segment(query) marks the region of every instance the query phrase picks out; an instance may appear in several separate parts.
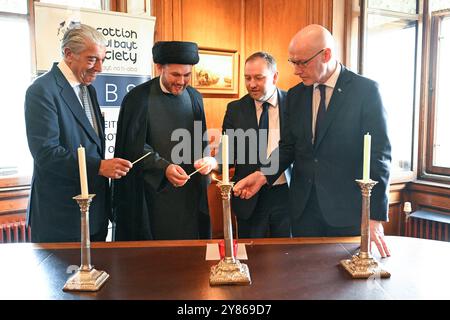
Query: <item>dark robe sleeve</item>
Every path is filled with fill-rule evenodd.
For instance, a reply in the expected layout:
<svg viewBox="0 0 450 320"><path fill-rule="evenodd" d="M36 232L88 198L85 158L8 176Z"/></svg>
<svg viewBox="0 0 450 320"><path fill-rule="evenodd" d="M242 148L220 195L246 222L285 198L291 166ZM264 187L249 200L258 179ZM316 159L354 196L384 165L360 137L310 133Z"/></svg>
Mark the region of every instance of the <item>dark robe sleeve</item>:
<svg viewBox="0 0 450 320"><path fill-rule="evenodd" d="M167 187L168 181L165 174L167 168L171 163L165 159L160 156L149 144L145 143L144 146L144 154L147 154L149 152L153 152L143 160L143 164L144 178L145 182L149 184L153 189L159 192L160 191Z"/></svg>

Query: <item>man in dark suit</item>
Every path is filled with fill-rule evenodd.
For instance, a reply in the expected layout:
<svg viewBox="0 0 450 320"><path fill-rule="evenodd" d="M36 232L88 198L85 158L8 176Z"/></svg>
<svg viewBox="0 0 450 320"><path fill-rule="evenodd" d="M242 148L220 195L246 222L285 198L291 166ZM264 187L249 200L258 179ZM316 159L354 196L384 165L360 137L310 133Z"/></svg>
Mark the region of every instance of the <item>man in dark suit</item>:
<svg viewBox="0 0 450 320"><path fill-rule="evenodd" d="M280 143L280 172L290 164L294 163L290 196L293 236L351 236L360 234L361 208L361 192L354 179L360 179L362 175L363 151L363 135L370 133L372 138L370 178L379 182L372 191L370 228L371 237L383 257L391 255L384 239L382 221L388 221L388 190L390 173L391 147L387 131L386 115L377 84L373 81L353 73L337 62L335 57L334 40L328 30L318 25L310 25L299 31L293 38L289 47L290 62L294 65L296 74L304 81L289 90L287 100L287 130ZM265 174L263 169L234 186L235 195L249 199L264 183L272 184L278 174Z"/></svg>
<svg viewBox="0 0 450 320"><path fill-rule="evenodd" d="M102 35L96 30L82 23L67 31L63 38L61 46L63 58L58 64L54 64L51 70L34 81L26 92L25 107L25 115L28 144L34 160L34 169L31 188L31 193L27 213L27 223L31 226L32 242L65 242L80 241L80 213L79 206L71 197L81 194L77 149L80 145L85 148L89 190L90 194L96 194L90 207L90 240L95 241L104 241L107 234L108 219L110 215L110 199L108 178L119 178L125 175L132 166L129 161L117 158L104 161L105 144L104 139L104 120L101 114L94 87L90 85L102 69L102 64L105 58L106 42Z"/></svg>
<svg viewBox="0 0 450 320"><path fill-rule="evenodd" d="M222 127L224 133L231 132L235 136L233 140L234 156L231 162L236 170L232 181L237 182L260 168L261 162L265 162L270 153L279 146L280 132L283 130L286 92L276 88L278 73L275 59L269 54L265 52L256 52L246 59L244 74L248 94L241 98L228 104ZM290 170L286 170L271 187L265 185L252 199L241 199L237 197L232 197L232 208L238 222L239 238L284 237L290 237L291 233L288 206L288 182L290 178ZM239 139L236 135L240 132L254 131L259 140L257 144L251 144L249 139ZM258 161L252 161L252 153ZM258 160L258 156L263 158Z"/></svg>

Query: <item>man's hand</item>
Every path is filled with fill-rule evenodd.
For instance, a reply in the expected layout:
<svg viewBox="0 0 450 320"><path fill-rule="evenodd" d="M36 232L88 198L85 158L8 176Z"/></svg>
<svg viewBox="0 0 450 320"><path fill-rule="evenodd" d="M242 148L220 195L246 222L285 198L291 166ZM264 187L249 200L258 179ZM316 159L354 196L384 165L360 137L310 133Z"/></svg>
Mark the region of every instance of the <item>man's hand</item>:
<svg viewBox="0 0 450 320"><path fill-rule="evenodd" d="M189 179L189 177L186 173L183 168L179 166L174 164L170 164L166 169L165 173L166 177L169 181L174 187L179 187L184 186Z"/></svg>
<svg viewBox="0 0 450 320"><path fill-rule="evenodd" d="M370 221L370 235L371 241L370 246L370 250L371 252L372 244L372 240L376 245L381 256L382 257L384 258L391 255L390 251L386 243L385 244L384 233L384 229L382 224L381 221L371 220Z"/></svg>
<svg viewBox="0 0 450 320"><path fill-rule="evenodd" d="M236 197L240 197L242 199L249 199L255 195L261 188L261 187L267 183L267 179L260 171L256 171L238 182L233 188L234 194Z"/></svg>
<svg viewBox="0 0 450 320"><path fill-rule="evenodd" d="M201 168L198 172L203 175L205 175L209 174L212 170L216 170L218 169L218 165L217 160L213 157L204 157L194 162L194 168L197 170Z"/></svg>
<svg viewBox="0 0 450 320"><path fill-rule="evenodd" d="M102 160L101 161L101 162L98 174L108 178L115 179L119 179L127 174L132 167L132 163L129 161L124 159L118 158L112 158L114 159Z"/></svg>

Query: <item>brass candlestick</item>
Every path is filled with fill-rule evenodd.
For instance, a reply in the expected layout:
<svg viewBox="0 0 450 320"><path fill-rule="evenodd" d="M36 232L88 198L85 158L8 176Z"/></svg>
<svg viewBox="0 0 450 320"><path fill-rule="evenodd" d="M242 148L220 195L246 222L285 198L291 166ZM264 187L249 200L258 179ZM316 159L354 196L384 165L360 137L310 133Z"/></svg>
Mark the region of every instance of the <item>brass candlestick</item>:
<svg viewBox="0 0 450 320"><path fill-rule="evenodd" d="M352 257L351 259L343 260L340 263L350 274L354 278L359 278L366 279L373 276L378 276L381 278L388 278L392 275L385 270L381 269L377 261L371 256L370 249L370 205L371 189L379 182L369 179L368 181L362 180L356 180L362 192L362 208L361 231L361 239L360 252Z"/></svg>
<svg viewBox="0 0 450 320"><path fill-rule="evenodd" d="M232 181L227 183L219 182L217 184L221 191L223 210L224 236L225 250L225 257L216 265L211 267L210 276L210 285L231 285L235 284L240 285L249 285L251 281L249 270L247 265L242 263L234 257L234 252L232 228L231 216L230 197L231 191L233 187Z"/></svg>
<svg viewBox="0 0 450 320"><path fill-rule="evenodd" d="M95 194L91 194L86 198L82 197L81 195L74 197L80 207L81 215L81 265L76 273L68 279L63 289L65 291L98 291L103 285L109 277L109 274L103 271L99 271L93 268L91 264L90 245L89 216L89 207Z"/></svg>

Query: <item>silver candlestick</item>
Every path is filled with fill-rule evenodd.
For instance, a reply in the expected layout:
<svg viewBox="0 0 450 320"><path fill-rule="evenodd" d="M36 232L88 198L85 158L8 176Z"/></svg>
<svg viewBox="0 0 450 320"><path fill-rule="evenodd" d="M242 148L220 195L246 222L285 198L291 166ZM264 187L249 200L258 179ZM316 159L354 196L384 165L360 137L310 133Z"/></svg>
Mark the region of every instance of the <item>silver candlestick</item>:
<svg viewBox="0 0 450 320"><path fill-rule="evenodd" d="M370 205L371 189L379 182L369 179L368 181L362 180L356 180L362 192L362 209L361 232L361 239L360 252L352 257L351 259L343 260L340 263L353 278L361 278L366 279L373 276L378 276L382 278L388 278L392 275L388 271L381 269L377 261L371 256L370 249Z"/></svg>
<svg viewBox="0 0 450 320"><path fill-rule="evenodd" d="M89 207L95 194L91 194L86 198L81 196L81 195L74 197L80 207L81 215L81 265L76 273L68 279L63 289L65 291L98 291L109 278L109 274L103 271L99 271L93 268L91 264L90 245L89 216Z"/></svg>
<svg viewBox="0 0 450 320"><path fill-rule="evenodd" d="M225 252L225 257L216 265L211 267L210 276L210 285L249 285L251 281L249 270L247 265L242 263L234 257L234 252L232 228L231 216L230 197L231 191L233 187L233 182L224 183L220 181L217 184L221 191L223 210L224 236Z"/></svg>

